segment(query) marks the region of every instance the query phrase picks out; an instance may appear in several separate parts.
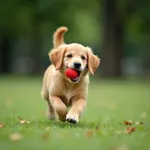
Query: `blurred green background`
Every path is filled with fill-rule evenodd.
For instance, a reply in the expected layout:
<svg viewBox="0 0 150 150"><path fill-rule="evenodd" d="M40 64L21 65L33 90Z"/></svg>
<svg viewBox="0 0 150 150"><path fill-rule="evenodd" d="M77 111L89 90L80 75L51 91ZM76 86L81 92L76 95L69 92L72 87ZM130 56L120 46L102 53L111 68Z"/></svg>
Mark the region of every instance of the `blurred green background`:
<svg viewBox="0 0 150 150"><path fill-rule="evenodd" d="M150 57L150 0L52 0L1 0L0 3L0 149L5 150L47 149L62 150L70 149L75 150L88 150L92 149L97 150L149 150L150 130ZM40 95L43 73L50 63L48 56L49 50L53 47L52 42L52 37L55 30L61 26L66 26L70 29L65 35L65 42L68 43L76 42L92 48L94 52L101 58L101 64L95 76L91 76L91 80L89 88L88 101L87 108L78 125L70 125L69 123L53 122L47 119L46 114L47 107ZM136 131L130 134L126 132L128 128L131 129L135 127ZM132 120L132 125L125 125L123 121L129 121ZM22 125L19 118L26 121Z"/></svg>
<svg viewBox="0 0 150 150"><path fill-rule="evenodd" d="M149 42L150 36L150 1L148 0L140 1L142 0L75 0L6 0L0 2L0 73L26 74L29 75L43 73L43 70L50 64L47 54L49 50L53 47L52 42L52 36L54 31L61 26L66 26L69 28L69 32L65 36L66 43L78 42L84 45L92 47L93 51L102 59L100 68L99 69L99 74L110 77L125 75L126 76L143 76L150 74L150 49L149 51L150 46Z"/></svg>

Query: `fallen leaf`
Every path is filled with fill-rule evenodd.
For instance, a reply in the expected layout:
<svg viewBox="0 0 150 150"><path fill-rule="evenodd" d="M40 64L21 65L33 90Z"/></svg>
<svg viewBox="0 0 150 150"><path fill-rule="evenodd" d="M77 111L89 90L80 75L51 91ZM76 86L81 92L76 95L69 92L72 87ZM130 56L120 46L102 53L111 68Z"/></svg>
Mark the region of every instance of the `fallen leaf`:
<svg viewBox="0 0 150 150"><path fill-rule="evenodd" d="M136 122L136 125L142 125L144 123L142 122Z"/></svg>
<svg viewBox="0 0 150 150"><path fill-rule="evenodd" d="M99 131L100 130L99 126L96 126L96 131Z"/></svg>
<svg viewBox="0 0 150 150"><path fill-rule="evenodd" d="M29 124L30 122L21 118L22 117L18 117L20 124Z"/></svg>
<svg viewBox="0 0 150 150"><path fill-rule="evenodd" d="M124 125L132 125L132 121L131 120L129 121L124 121Z"/></svg>
<svg viewBox="0 0 150 150"><path fill-rule="evenodd" d="M119 145L121 146L117 146L112 149L113 150L129 150L127 146L128 145Z"/></svg>
<svg viewBox="0 0 150 150"><path fill-rule="evenodd" d="M46 141L49 139L49 135L46 131L46 133L42 134L42 138L45 142Z"/></svg>
<svg viewBox="0 0 150 150"><path fill-rule="evenodd" d="M11 135L10 133L9 139L12 141L18 141L22 139L22 135L19 133L12 133Z"/></svg>
<svg viewBox="0 0 150 150"><path fill-rule="evenodd" d="M5 125L1 123L0 124L0 128L3 128Z"/></svg>
<svg viewBox="0 0 150 150"><path fill-rule="evenodd" d="M96 133L96 134L100 134L101 132L99 125L98 127L97 125L95 129Z"/></svg>
<svg viewBox="0 0 150 150"><path fill-rule="evenodd" d="M129 134L131 134L131 133L136 131L136 128L134 127L130 128L129 126L128 128L126 128L125 132Z"/></svg>
<svg viewBox="0 0 150 150"><path fill-rule="evenodd" d="M93 135L93 131L92 130L88 130L87 132L86 130L86 136L88 137L92 137Z"/></svg>
<svg viewBox="0 0 150 150"><path fill-rule="evenodd" d="M48 127L45 128L46 131L49 131L50 129L49 125Z"/></svg>

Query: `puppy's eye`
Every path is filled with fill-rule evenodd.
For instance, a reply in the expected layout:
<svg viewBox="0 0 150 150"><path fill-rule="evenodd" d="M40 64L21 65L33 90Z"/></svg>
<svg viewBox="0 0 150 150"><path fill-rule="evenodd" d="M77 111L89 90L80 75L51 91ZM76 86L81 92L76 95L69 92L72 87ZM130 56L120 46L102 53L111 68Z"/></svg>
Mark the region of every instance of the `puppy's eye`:
<svg viewBox="0 0 150 150"><path fill-rule="evenodd" d="M68 58L72 58L72 54L68 54L67 56Z"/></svg>
<svg viewBox="0 0 150 150"><path fill-rule="evenodd" d="M85 56L82 55L81 58L83 60L87 59L85 57Z"/></svg>

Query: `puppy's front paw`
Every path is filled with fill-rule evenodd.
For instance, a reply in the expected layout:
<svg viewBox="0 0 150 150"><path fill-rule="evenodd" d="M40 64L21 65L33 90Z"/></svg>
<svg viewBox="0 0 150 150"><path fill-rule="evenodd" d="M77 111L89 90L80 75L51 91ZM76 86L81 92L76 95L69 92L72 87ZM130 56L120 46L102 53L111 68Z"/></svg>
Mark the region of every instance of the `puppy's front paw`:
<svg viewBox="0 0 150 150"><path fill-rule="evenodd" d="M79 118L78 115L75 115L67 114L66 119L68 122L75 124L79 122Z"/></svg>

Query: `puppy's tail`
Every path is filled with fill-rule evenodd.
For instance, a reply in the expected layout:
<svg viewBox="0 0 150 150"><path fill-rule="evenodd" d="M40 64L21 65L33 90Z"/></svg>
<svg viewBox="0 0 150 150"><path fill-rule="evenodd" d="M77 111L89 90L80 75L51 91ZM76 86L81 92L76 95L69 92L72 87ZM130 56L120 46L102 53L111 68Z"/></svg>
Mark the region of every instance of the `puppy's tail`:
<svg viewBox="0 0 150 150"><path fill-rule="evenodd" d="M61 27L57 29L54 34L53 39L54 48L56 48L62 44L64 43L64 36L63 38L64 33L68 31L68 28L66 27Z"/></svg>

